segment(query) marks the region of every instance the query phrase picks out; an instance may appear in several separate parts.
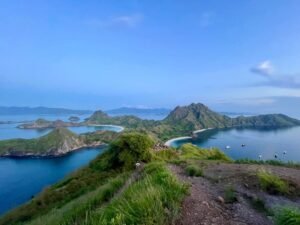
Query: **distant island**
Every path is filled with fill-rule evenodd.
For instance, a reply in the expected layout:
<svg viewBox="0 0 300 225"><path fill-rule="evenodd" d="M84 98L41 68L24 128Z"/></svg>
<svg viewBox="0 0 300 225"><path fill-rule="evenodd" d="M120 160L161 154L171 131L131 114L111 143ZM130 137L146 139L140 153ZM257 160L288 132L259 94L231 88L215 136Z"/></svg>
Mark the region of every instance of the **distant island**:
<svg viewBox="0 0 300 225"><path fill-rule="evenodd" d="M296 126L300 126L300 120L295 119L282 114L270 114L246 117L244 116L240 116L232 118L213 111L203 104L201 103L194 103L187 106L178 106L173 110L169 114L166 118L160 121L150 120L144 120L134 116L120 116L112 117L100 110L96 112L84 122L87 124L108 124L124 126L128 129L138 129L150 133L160 140L166 140L173 137L191 135L193 131L208 128L230 128L234 127L255 128L278 128Z"/></svg>
<svg viewBox="0 0 300 225"><path fill-rule="evenodd" d="M62 108L58 108L40 107L10 107L0 106L0 115L21 115L40 114L77 114L75 115L89 114L93 112L89 110L78 110Z"/></svg>
<svg viewBox="0 0 300 225"><path fill-rule="evenodd" d="M2 156L9 155L39 155L44 156L64 154L72 150L88 146L93 146L100 143L89 142L88 144L82 139L83 135L79 136L64 128L68 127L100 125L118 125L126 128L126 131L137 131L142 133L146 133L154 137L157 142L161 144L167 140L175 137L188 136L193 136L195 131L210 128L231 128L235 127L246 128L279 128L296 126L300 126L300 121L281 114L273 114L253 116L248 117L240 116L233 118L220 114L211 110L206 106L200 103L196 104L193 103L188 106L179 106L172 110L166 118L160 121L150 120L144 120L134 116L117 116L113 117L100 110L93 113L90 117L79 123L75 122L65 122L60 120L52 121L41 119L32 122L19 125L18 128L25 129L36 129L57 128L47 135L38 139L33 139L27 140L21 139L0 141L0 151ZM114 135L102 137L101 141L111 141ZM90 139L91 133L85 137ZM48 142L49 139L54 141Z"/></svg>
<svg viewBox="0 0 300 225"><path fill-rule="evenodd" d="M100 131L79 135L76 134L65 128L56 128L48 134L39 138L33 139L16 139L4 140L0 141L0 157L35 157L56 156L60 156L79 149L87 147L93 147L108 143L113 140L118 136L118 133L110 131Z"/></svg>
<svg viewBox="0 0 300 225"><path fill-rule="evenodd" d="M24 123L17 126L17 127L21 129L45 129L50 128L67 127L75 127L82 126L82 124L81 123L71 122L67 122L60 120L51 121L43 119L38 119L32 122L26 123Z"/></svg>

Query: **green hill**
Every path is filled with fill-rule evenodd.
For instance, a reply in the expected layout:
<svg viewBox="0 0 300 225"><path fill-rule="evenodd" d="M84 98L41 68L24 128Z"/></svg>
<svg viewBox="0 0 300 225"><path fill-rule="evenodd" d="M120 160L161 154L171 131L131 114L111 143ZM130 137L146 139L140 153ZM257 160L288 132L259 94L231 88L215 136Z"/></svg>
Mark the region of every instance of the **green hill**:
<svg viewBox="0 0 300 225"><path fill-rule="evenodd" d="M95 112L91 117L86 120L86 123L91 124L110 124L123 126L128 129L144 131L154 135L157 138L161 140L166 140L173 137L180 136L191 135L193 131L206 128L219 128L242 127L247 127L251 128L258 127L266 127L279 128L283 127L296 126L300 125L300 121L281 114L274 114L246 117L242 116L235 118L231 118L213 111L203 104L199 103L194 103L187 106L178 106L173 110L170 113L164 120L160 121L148 120L144 120L134 116L120 116L112 117L101 111Z"/></svg>
<svg viewBox="0 0 300 225"><path fill-rule="evenodd" d="M56 128L48 134L39 138L33 139L18 139L4 140L0 141L0 156L57 156L62 155L80 148L99 145L103 143L108 142L116 138L117 134L114 132L104 131L81 135L78 135L65 128Z"/></svg>

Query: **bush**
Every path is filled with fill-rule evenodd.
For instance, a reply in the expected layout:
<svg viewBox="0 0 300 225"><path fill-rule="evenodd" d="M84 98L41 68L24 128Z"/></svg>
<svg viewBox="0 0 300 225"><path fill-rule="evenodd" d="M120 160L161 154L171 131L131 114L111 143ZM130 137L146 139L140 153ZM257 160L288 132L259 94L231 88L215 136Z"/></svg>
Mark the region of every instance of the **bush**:
<svg viewBox="0 0 300 225"><path fill-rule="evenodd" d="M185 170L187 174L187 175L191 176L195 176L198 177L203 175L203 171L202 170L199 166L195 165L188 165L185 169Z"/></svg>
<svg viewBox="0 0 300 225"><path fill-rule="evenodd" d="M159 160L166 161L171 161L179 159L179 156L178 151L177 151L173 149L167 149L159 151L158 151L154 153L155 158Z"/></svg>
<svg viewBox="0 0 300 225"><path fill-rule="evenodd" d="M109 150L112 154L112 157L110 161L110 164L115 167L120 167L121 165L125 169L133 169L136 162L148 162L152 159L152 155L150 151L154 144L153 140L145 134L136 133L126 133L122 135L115 141L111 145Z"/></svg>
<svg viewBox="0 0 300 225"><path fill-rule="evenodd" d="M275 215L275 224L278 225L296 225L300 224L300 210L299 208L289 207L285 206L276 210Z"/></svg>
<svg viewBox="0 0 300 225"><path fill-rule="evenodd" d="M232 186L228 186L225 190L225 194L224 198L226 203L232 203L237 201L237 198L235 190Z"/></svg>
<svg viewBox="0 0 300 225"><path fill-rule="evenodd" d="M257 175L259 179L260 185L264 190L271 194L288 194L289 192L289 187L287 183L279 177L271 173L264 170L260 170Z"/></svg>

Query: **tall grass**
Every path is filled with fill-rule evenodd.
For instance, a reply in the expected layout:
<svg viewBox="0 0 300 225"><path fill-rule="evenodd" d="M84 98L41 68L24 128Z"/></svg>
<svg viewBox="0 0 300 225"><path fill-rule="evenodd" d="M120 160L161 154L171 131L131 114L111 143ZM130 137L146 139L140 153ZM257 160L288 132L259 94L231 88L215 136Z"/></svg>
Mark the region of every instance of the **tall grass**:
<svg viewBox="0 0 300 225"><path fill-rule="evenodd" d="M286 206L284 207L282 207L276 210L275 215L275 224L278 225L299 225L300 223L300 209L298 208Z"/></svg>
<svg viewBox="0 0 300 225"><path fill-rule="evenodd" d="M198 165L192 164L191 165L187 165L185 169L185 172L188 173L186 174L190 176L194 176L198 177L203 175L203 171L202 170Z"/></svg>
<svg viewBox="0 0 300 225"><path fill-rule="evenodd" d="M271 173L264 170L260 170L257 174L259 181L261 187L266 191L271 194L288 194L289 192L289 187L287 183L279 177Z"/></svg>
<svg viewBox="0 0 300 225"><path fill-rule="evenodd" d="M107 207L99 211L92 212L85 222L84 224L95 225L120 225L127 224L136 225L140 224L155 225L164 225L168 224L175 219L177 214L178 214L181 202L187 192L187 187L179 182L164 165L163 163L151 163L145 167L145 171L141 180L131 185L120 197L116 199Z"/></svg>
<svg viewBox="0 0 300 225"><path fill-rule="evenodd" d="M191 144L185 144L181 146L179 150L181 151L181 158L186 159L206 160L218 160L223 161L230 162L231 160L225 153L216 148L208 149L206 149L200 148Z"/></svg>
<svg viewBox="0 0 300 225"><path fill-rule="evenodd" d="M104 203L111 199L116 192L123 186L128 176L127 172L115 178L110 180L105 184L101 186L95 190L79 197L68 203L62 207L51 210L48 214L41 216L26 225L61 225L76 224L80 224L84 221L86 216L88 216L87 212L94 210L99 207Z"/></svg>
<svg viewBox="0 0 300 225"><path fill-rule="evenodd" d="M234 161L235 163L240 164L251 164L268 165L281 166L293 168L300 168L300 163L293 162L291 161L285 162L277 160L256 160L245 158L247 159L239 159Z"/></svg>

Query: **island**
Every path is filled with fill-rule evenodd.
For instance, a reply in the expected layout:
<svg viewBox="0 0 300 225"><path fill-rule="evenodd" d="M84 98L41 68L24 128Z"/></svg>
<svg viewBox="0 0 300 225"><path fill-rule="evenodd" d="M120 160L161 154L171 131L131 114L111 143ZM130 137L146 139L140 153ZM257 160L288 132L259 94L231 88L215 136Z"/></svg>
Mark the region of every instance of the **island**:
<svg viewBox="0 0 300 225"><path fill-rule="evenodd" d="M24 129L46 129L50 128L67 127L76 127L81 126L84 124L73 122L67 122L60 120L51 121L43 119L40 118L32 122L26 123L21 124L17 126L17 128Z"/></svg>
<svg viewBox="0 0 300 225"><path fill-rule="evenodd" d="M60 127L55 129L49 133L39 138L31 139L16 139L4 140L0 141L0 157L50 157L61 156L76 150L83 148L94 147L109 143L117 137L118 133L110 131L100 131L78 135L65 128Z"/></svg>

